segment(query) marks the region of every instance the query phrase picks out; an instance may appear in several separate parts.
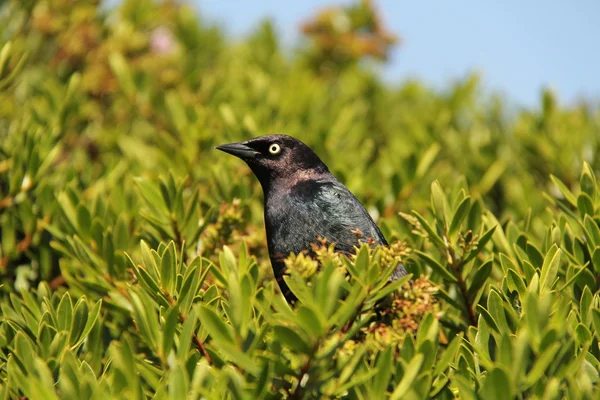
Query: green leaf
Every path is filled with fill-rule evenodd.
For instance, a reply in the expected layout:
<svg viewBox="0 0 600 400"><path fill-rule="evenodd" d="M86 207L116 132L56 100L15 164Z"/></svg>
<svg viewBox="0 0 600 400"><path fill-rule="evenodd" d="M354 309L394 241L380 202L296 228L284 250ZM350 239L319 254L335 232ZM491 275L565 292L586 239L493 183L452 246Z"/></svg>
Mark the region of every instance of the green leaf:
<svg viewBox="0 0 600 400"><path fill-rule="evenodd" d="M525 384L525 388L528 388L539 382L544 378L546 370L555 359L556 361L556 356L561 346L561 344L557 342L552 344L548 349L538 356L533 366L525 378L524 382Z"/></svg>
<svg viewBox="0 0 600 400"><path fill-rule="evenodd" d="M561 255L562 251L554 244L549 250L546 255L544 261L541 271L540 279L540 283L541 287L546 289L550 289L554 283L558 273L560 262Z"/></svg>
<svg viewBox="0 0 600 400"><path fill-rule="evenodd" d="M454 338L443 352L440 358L436 363L434 370L433 375L436 376L440 375L449 365L456 357L460 348L460 346L463 341L463 334L462 332L457 335Z"/></svg>
<svg viewBox="0 0 600 400"><path fill-rule="evenodd" d="M234 345L234 340L231 327L224 323L221 317L212 309L206 306L202 305L198 309L198 315L202 327L206 328L209 333L214 340L221 345L224 344Z"/></svg>
<svg viewBox="0 0 600 400"><path fill-rule="evenodd" d="M231 344L227 343L220 343L218 349L239 367L251 374L257 376L260 372L260 370L256 364L254 359L244 352L235 346Z"/></svg>
<svg viewBox="0 0 600 400"><path fill-rule="evenodd" d="M144 289L145 290L156 299L159 298L163 298L164 300L163 305L168 306L168 302L164 298L163 293L158 284L150 275L144 267L133 266L133 270L137 278Z"/></svg>
<svg viewBox="0 0 600 400"><path fill-rule="evenodd" d="M388 347L384 352L380 354L375 366L377 373L373 382L371 389L371 394L373 398L377 398L381 399L385 397L386 391L391 378L392 366L393 359L392 348Z"/></svg>
<svg viewBox="0 0 600 400"><path fill-rule="evenodd" d="M415 254L419 255L427 264L433 271L437 273L443 278L450 283L458 283L458 279L449 271L437 261L427 254L419 250L415 250Z"/></svg>
<svg viewBox="0 0 600 400"><path fill-rule="evenodd" d="M112 231L108 230L104 232L102 244L103 242L103 256L105 261L108 268L109 274L114 277L119 277L119 272L115 267L116 262L115 259L115 251L114 247Z"/></svg>
<svg viewBox="0 0 600 400"><path fill-rule="evenodd" d="M182 327L181 332L179 336L179 342L177 352L177 358L182 361L187 360L187 356L192 344L192 340L195 334L196 326L198 319L195 309L192 308L189 313L186 317Z"/></svg>
<svg viewBox="0 0 600 400"><path fill-rule="evenodd" d="M506 164L502 159L498 158L493 162L484 174L479 183L479 193L483 195L489 192L494 185L500 178L504 172L506 168Z"/></svg>
<svg viewBox="0 0 600 400"><path fill-rule="evenodd" d="M166 292L170 294L174 294L176 281L177 267L176 263L177 261L175 246L173 241L170 241L166 249L162 255L161 265L160 269L161 273L161 286Z"/></svg>
<svg viewBox="0 0 600 400"><path fill-rule="evenodd" d="M421 366L423 362L424 358L423 354L418 353L414 356L404 369L405 372L400 382L391 395L389 400L397 400L405 398L411 388L411 384L413 384L420 371Z"/></svg>
<svg viewBox="0 0 600 400"><path fill-rule="evenodd" d="M82 237L88 237L90 230L92 222L90 221L92 220L91 215L88 209L81 203L77 208L77 225L79 229L78 232Z"/></svg>
<svg viewBox="0 0 600 400"><path fill-rule="evenodd" d="M592 200L596 198L596 194L597 184L594 172L590 165L584 161L583 165L582 172L580 179L580 185L582 192L586 193Z"/></svg>
<svg viewBox="0 0 600 400"><path fill-rule="evenodd" d="M465 302L459 301L450 295L447 291L440 287L436 296L440 298L461 312L464 311L464 303Z"/></svg>
<svg viewBox="0 0 600 400"><path fill-rule="evenodd" d="M178 364L170 370L168 382L168 388L169 398L174 399L184 399L188 398L189 387L189 381L186 370L184 367Z"/></svg>
<svg viewBox="0 0 600 400"><path fill-rule="evenodd" d="M312 351L311 346L303 337L294 330L286 326L280 325L275 325L274 330L275 338L281 343L285 346L294 351L300 353L308 354Z"/></svg>
<svg viewBox="0 0 600 400"><path fill-rule="evenodd" d="M481 252L487 244L493 235L496 230L496 225L489 229L489 230L482 234L478 241L477 247L469 253L467 257L463 260L463 264L467 264L469 262Z"/></svg>
<svg viewBox="0 0 600 400"><path fill-rule="evenodd" d="M600 340L600 310L596 308L591 309L592 323L594 328L594 332L596 336L596 338Z"/></svg>
<svg viewBox="0 0 600 400"><path fill-rule="evenodd" d="M297 314L299 325L310 335L314 338L320 337L325 334L324 318L319 312L305 305L301 305L298 310Z"/></svg>
<svg viewBox="0 0 600 400"><path fill-rule="evenodd" d="M535 245L530 242L527 242L526 247L526 251L529 259L532 264L533 265L537 267L542 265L543 264L544 258L542 254Z"/></svg>
<svg viewBox="0 0 600 400"><path fill-rule="evenodd" d="M114 374L111 383L111 389L118 391L129 389L134 396L140 393L140 388L137 384L138 380L136 378L138 372L129 341L126 340L122 341L115 341L114 345L110 348L110 354L112 358L110 366L119 372Z"/></svg>
<svg viewBox="0 0 600 400"><path fill-rule="evenodd" d="M261 370L258 381L255 387L253 396L257 399L266 397L265 394L268 389L268 385L270 382L270 377L272 373L272 369L269 363L264 363Z"/></svg>
<svg viewBox="0 0 600 400"><path fill-rule="evenodd" d="M575 330L577 341L579 343L584 344L588 344L592 338L592 334L588 328L584 325L580 323L581 324L578 324Z"/></svg>
<svg viewBox="0 0 600 400"><path fill-rule="evenodd" d="M413 214L417 219L423 228L426 232L430 241L431 241L437 246L441 248L446 248L446 245L442 239L434 230L431 226L425 219L425 218L417 212L413 210Z"/></svg>
<svg viewBox="0 0 600 400"><path fill-rule="evenodd" d="M57 311L57 323L58 321L57 329L65 331L71 329L73 308L70 296L68 291L62 298L58 306Z"/></svg>
<svg viewBox="0 0 600 400"><path fill-rule="evenodd" d="M35 369L35 357L34 346L30 339L22 332L17 332L14 341L14 354L18 357L22 364L25 369L26 375L34 373Z"/></svg>
<svg viewBox="0 0 600 400"><path fill-rule="evenodd" d="M221 103L219 106L219 111L225 123L230 127L235 127L238 123L234 112L230 105L226 103Z"/></svg>
<svg viewBox="0 0 600 400"><path fill-rule="evenodd" d="M600 273L600 246L596 246L592 254L592 265L596 273Z"/></svg>
<svg viewBox="0 0 600 400"><path fill-rule="evenodd" d="M416 168L415 173L415 178L419 179L425 176L430 167L434 162L437 155L441 149L441 147L438 142L433 142L428 148L422 155Z"/></svg>
<svg viewBox="0 0 600 400"><path fill-rule="evenodd" d="M236 257L228 246L223 246L223 252L219 254L219 259L221 268L223 271L227 271L228 274L232 274L236 276L238 275L238 265L236 261Z"/></svg>
<svg viewBox="0 0 600 400"><path fill-rule="evenodd" d="M364 383L370 380L377 374L377 370L372 369L362 373L358 373L352 376L350 380L343 385L338 388L336 392L337 397L343 398L346 393L352 388L357 387L361 388Z"/></svg>
<svg viewBox="0 0 600 400"><path fill-rule="evenodd" d="M587 241L593 245L593 247L600 246L600 229L594 219L590 215L586 215L583 219L583 226L585 230Z"/></svg>
<svg viewBox="0 0 600 400"><path fill-rule="evenodd" d="M10 83L14 81L17 76L22 70L23 65L28 57L28 52L23 53L16 65L12 69L6 76L1 77L7 73L7 67L10 62L8 61L11 54L12 53L11 48L12 43L9 41L5 43L2 49L2 53L0 55L0 91L7 87Z"/></svg>
<svg viewBox="0 0 600 400"><path fill-rule="evenodd" d="M575 268L577 271L570 277L568 281L563 284L563 285L557 290L561 292L567 288L571 286L571 284L581 276L587 272L587 263L586 264L580 268Z"/></svg>
<svg viewBox="0 0 600 400"><path fill-rule="evenodd" d="M449 206L445 195L438 181L436 179L431 185L431 204L437 218L442 221L442 225L446 230L448 229L449 219L448 215L449 211Z"/></svg>
<svg viewBox="0 0 600 400"><path fill-rule="evenodd" d="M488 374L481 390L481 394L482 398L486 399L509 400L513 399L513 398L510 380L508 375L502 368L493 368Z"/></svg>
<svg viewBox="0 0 600 400"><path fill-rule="evenodd" d="M167 206L164 202L163 198L159 189L149 181L141 178L134 178L135 182L146 204L149 208L152 215L160 220L162 218L164 218L169 215L169 212Z"/></svg>
<svg viewBox="0 0 600 400"><path fill-rule="evenodd" d="M467 292L467 296L470 301L472 301L477 298L479 292L483 289L486 282L490 275L492 270L493 260L489 260L479 267L475 273L472 280Z"/></svg>
<svg viewBox="0 0 600 400"><path fill-rule="evenodd" d="M482 221L482 206L480 200L474 200L472 204L468 215L467 224L468 228L472 230L476 234L480 232Z"/></svg>
<svg viewBox="0 0 600 400"><path fill-rule="evenodd" d="M78 339L82 334L87 322L89 312L87 302L84 296L77 303L74 310L72 323L70 328L69 339L69 343L71 346L76 343Z"/></svg>
<svg viewBox="0 0 600 400"><path fill-rule="evenodd" d="M211 266L203 269L202 267L203 261L197 256L186 270L186 274L183 278L183 283L180 291L178 300L182 314L188 313L192 306L194 299L199 293L201 288L204 283L211 268Z"/></svg>
<svg viewBox="0 0 600 400"><path fill-rule="evenodd" d="M158 282L160 279L160 273L159 266L156 262L154 257L152 255L152 250L144 240L140 241L141 252L143 263L142 263L144 268L152 277L154 281ZM131 264L135 265L132 259Z"/></svg>
<svg viewBox="0 0 600 400"><path fill-rule="evenodd" d="M367 271L369 270L370 257L369 252L369 247L366 245L362 245L359 250L354 261L354 266L360 277L364 279L367 275Z"/></svg>
<svg viewBox="0 0 600 400"><path fill-rule="evenodd" d="M153 306L147 295L143 292L137 292L133 290L129 292L134 310L134 319L138 326L140 331L145 338L149 345L156 349L158 348L159 344L157 340L157 336L159 332L159 328L156 313L156 307Z"/></svg>
<svg viewBox="0 0 600 400"><path fill-rule="evenodd" d="M334 314L329 319L331 325L345 325L355 315L360 304L362 304L367 296L367 291L362 287L357 285L352 288L352 290L348 296L337 308Z"/></svg>
<svg viewBox="0 0 600 400"><path fill-rule="evenodd" d="M550 379L549 379L547 384L546 385L542 399L545 400L551 400L560 398L560 390L561 380L558 378L554 377Z"/></svg>
<svg viewBox="0 0 600 400"><path fill-rule="evenodd" d="M11 53L12 43L11 41L7 41L3 46L1 50L0 51L0 76L4 75L5 71L7 68L9 57Z"/></svg>
<svg viewBox="0 0 600 400"><path fill-rule="evenodd" d="M587 215L588 216L594 216L594 206L592 198L586 193L580 193L577 198L577 207L580 214L581 218L583 218Z"/></svg>
<svg viewBox="0 0 600 400"><path fill-rule="evenodd" d="M564 197L572 206L576 206L577 204L577 198L560 179L553 175L550 175L550 177L553 182L557 187Z"/></svg>
<svg viewBox="0 0 600 400"><path fill-rule="evenodd" d="M126 95L131 99L133 99L137 90L132 74L130 70L127 62L123 56L119 53L114 52L109 55L109 64L113 72L117 78L121 87Z"/></svg>
<svg viewBox="0 0 600 400"><path fill-rule="evenodd" d="M162 346L161 348L163 357L168 357L169 354L174 344L174 340L173 340L178 323L179 320L178 317L179 312L177 307L175 306L168 311L165 316L165 320L162 331Z"/></svg>
<svg viewBox="0 0 600 400"><path fill-rule="evenodd" d="M486 322L490 328L499 333L502 331L499 328L497 323L487 309L486 309L479 304L476 307L478 312L479 312Z"/></svg>
<svg viewBox="0 0 600 400"><path fill-rule="evenodd" d="M487 304L489 312L498 326L499 332L503 332L507 333L511 331L508 325L503 304L503 301L500 295L494 290L490 290L488 297L488 302Z"/></svg>
<svg viewBox="0 0 600 400"><path fill-rule="evenodd" d="M163 179L162 178L159 182L159 189L161 193L162 198L168 210L174 209L173 208L173 202L172 198L175 194L169 189Z"/></svg>
<svg viewBox="0 0 600 400"><path fill-rule="evenodd" d="M540 319L538 315L538 298L536 295L537 290L534 290L532 295L528 295L525 299L524 306L524 315L526 322L527 329L530 331L532 336L536 338L540 336Z"/></svg>
<svg viewBox="0 0 600 400"><path fill-rule="evenodd" d="M466 196L461 202L454 213L454 215L450 224L449 231L449 235L452 235L457 232L461 225L463 221L467 216L471 208L471 200L470 196Z"/></svg>
<svg viewBox="0 0 600 400"><path fill-rule="evenodd" d="M507 279L509 286L509 290L513 291L516 290L519 294L520 298L524 296L526 292L526 286L524 281L522 277L518 275L516 271L512 269L508 269L507 275Z"/></svg>
<svg viewBox="0 0 600 400"><path fill-rule="evenodd" d="M590 311L593 307L592 303L593 301L593 297L591 292L588 286L586 286L583 291L580 298L579 310L580 312L581 322L587 325L591 322L589 319L589 315Z"/></svg>
<svg viewBox="0 0 600 400"><path fill-rule="evenodd" d="M385 285L383 289L379 290L369 301L376 302L383 298L389 294L394 292L398 290L407 282L412 278L412 273L394 281Z"/></svg>
<svg viewBox="0 0 600 400"><path fill-rule="evenodd" d="M77 341L71 345L71 349L75 350L77 348L81 345L91 332L99 317L102 305L102 300L98 300L89 312L87 317L85 326L79 335Z"/></svg>
<svg viewBox="0 0 600 400"><path fill-rule="evenodd" d="M352 378L350 385L351 387L354 383L355 379L357 370L359 363L362 359L365 352L366 352L366 348L362 347L357 349L351 357L349 357L347 361L338 368L341 368L341 371L339 375L338 384L343 384L342 388L346 388L349 387L347 383L350 378Z"/></svg>
<svg viewBox="0 0 600 400"><path fill-rule="evenodd" d="M57 198L58 202L61 207L62 212L70 223L72 229L76 232L79 230L77 213L76 209L71 200L67 192L61 192Z"/></svg>
<svg viewBox="0 0 600 400"><path fill-rule="evenodd" d="M458 374L453 377L452 382L453 386L458 390L458 395L460 399L467 400L475 400L479 399L473 389L473 384L472 380L463 375Z"/></svg>

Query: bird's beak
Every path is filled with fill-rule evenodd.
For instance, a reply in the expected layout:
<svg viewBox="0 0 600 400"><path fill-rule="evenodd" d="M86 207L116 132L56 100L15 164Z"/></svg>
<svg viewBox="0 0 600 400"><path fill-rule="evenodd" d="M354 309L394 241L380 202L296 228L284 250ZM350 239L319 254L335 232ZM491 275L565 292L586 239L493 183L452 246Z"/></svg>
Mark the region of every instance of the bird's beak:
<svg viewBox="0 0 600 400"><path fill-rule="evenodd" d="M225 144L217 146L215 148L222 151L233 155L239 158L244 159L250 159L255 157L260 153L248 146L242 143L231 143L229 144Z"/></svg>

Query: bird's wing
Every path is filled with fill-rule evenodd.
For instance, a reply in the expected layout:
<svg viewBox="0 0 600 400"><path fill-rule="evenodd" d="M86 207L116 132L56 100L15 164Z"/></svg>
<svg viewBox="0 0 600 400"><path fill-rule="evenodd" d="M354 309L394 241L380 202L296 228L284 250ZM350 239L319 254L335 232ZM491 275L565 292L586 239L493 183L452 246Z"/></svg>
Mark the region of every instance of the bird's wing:
<svg viewBox="0 0 600 400"><path fill-rule="evenodd" d="M355 252L355 247L363 243L378 245L387 245L385 238L367 211L351 192L339 181L330 178L321 180L307 180L296 183L289 194L283 207L278 207L280 211L276 211L276 207L271 208L267 218L267 233L272 261L276 254L286 256L291 252L295 253L310 249L310 244L316 244L319 238L324 238L329 243L334 244L336 251L351 254ZM407 274L405 270L400 263L390 280L395 280ZM283 263L277 267L283 270ZM289 229L294 226L298 229Z"/></svg>
<svg viewBox="0 0 600 400"><path fill-rule="evenodd" d="M360 245L358 243L387 244L383 235L367 211L351 192L342 184L338 181L319 182L317 194L314 198L314 204L325 217L320 225L324 237L329 241L335 244L337 249L343 251L352 251L354 246Z"/></svg>
<svg viewBox="0 0 600 400"><path fill-rule="evenodd" d="M332 222L326 226L326 233L324 236L331 242L335 243L337 251L352 252L355 245L359 245L359 241L363 243L386 245L388 244L380 230L367 211L351 192L342 184L338 181L320 184L320 195L316 197L317 205L322 209L325 214L330 214L335 217L327 220ZM390 278L390 282L396 280L408 274L402 264L398 264L396 269Z"/></svg>

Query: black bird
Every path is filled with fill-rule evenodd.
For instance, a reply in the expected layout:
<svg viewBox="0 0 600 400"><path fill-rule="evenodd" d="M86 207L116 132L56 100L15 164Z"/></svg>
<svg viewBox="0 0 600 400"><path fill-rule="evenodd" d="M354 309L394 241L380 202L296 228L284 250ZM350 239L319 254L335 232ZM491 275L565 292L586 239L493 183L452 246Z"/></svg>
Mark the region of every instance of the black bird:
<svg viewBox="0 0 600 400"><path fill-rule="evenodd" d="M216 148L239 158L246 162L260 182L264 195L264 216L269 253L275 276L282 292L288 301L293 302L295 298L284 281L285 265L283 259L291 253L298 253L311 250L311 244L317 243L321 237L334 244L334 250L351 254L358 243L356 229L362 234L361 240L375 244L388 245L387 241L369 214L353 194L338 180L332 175L327 167L311 149L299 140L289 136L276 134L257 137L247 141L221 145ZM407 274L403 266L399 263L390 280L395 280Z"/></svg>

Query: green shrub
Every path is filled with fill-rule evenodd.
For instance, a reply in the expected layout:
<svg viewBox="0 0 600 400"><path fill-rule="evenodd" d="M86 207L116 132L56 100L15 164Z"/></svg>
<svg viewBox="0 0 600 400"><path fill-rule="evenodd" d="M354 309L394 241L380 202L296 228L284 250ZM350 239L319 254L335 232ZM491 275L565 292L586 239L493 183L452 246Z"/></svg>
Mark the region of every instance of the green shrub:
<svg viewBox="0 0 600 400"><path fill-rule="evenodd" d="M508 110L501 99L481 93L476 76L469 76L440 94L412 81L395 88L383 84L372 72L356 63L342 64L337 74L322 75L310 50L286 57L269 22L240 43L229 43L220 30L195 17L189 6L143 0L126 0L115 10L104 10L97 1L12 1L0 5L0 398L292 398L596 398L598 394L600 303L600 187L596 177L600 168L600 109L585 104L560 108L550 91L543 93L541 110ZM211 149L215 144L281 131L307 142L373 213L392 245L386 249L361 248L352 260L319 248L320 267L302 255L288 258L288 283L301 302L291 308L276 290L265 245L260 187L244 165ZM397 261L405 263L414 280L386 284Z"/></svg>

